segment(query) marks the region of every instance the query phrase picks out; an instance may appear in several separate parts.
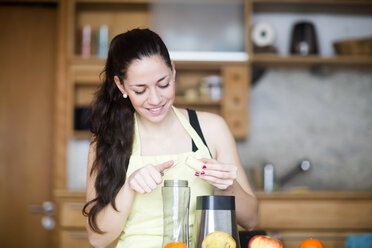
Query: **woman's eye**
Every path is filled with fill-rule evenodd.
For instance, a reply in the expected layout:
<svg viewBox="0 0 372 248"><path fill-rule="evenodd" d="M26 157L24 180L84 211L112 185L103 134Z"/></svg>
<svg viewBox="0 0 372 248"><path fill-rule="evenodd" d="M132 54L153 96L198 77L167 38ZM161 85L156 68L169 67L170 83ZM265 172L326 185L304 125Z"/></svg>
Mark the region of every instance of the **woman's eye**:
<svg viewBox="0 0 372 248"><path fill-rule="evenodd" d="M168 83L164 85L159 85L159 87L163 89L168 87L170 84L171 83Z"/></svg>
<svg viewBox="0 0 372 248"><path fill-rule="evenodd" d="M144 93L146 91L144 90L140 91L135 91L134 90L135 94L140 95Z"/></svg>

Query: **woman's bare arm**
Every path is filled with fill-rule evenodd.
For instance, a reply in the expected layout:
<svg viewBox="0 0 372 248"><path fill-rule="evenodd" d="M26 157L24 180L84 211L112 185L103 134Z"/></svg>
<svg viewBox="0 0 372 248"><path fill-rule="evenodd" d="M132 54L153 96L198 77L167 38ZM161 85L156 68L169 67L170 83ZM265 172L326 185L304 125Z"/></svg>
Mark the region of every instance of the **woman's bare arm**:
<svg viewBox="0 0 372 248"><path fill-rule="evenodd" d="M116 239L120 234L124 226L131 207L134 199L135 192L131 189L126 181L125 183L118 193L115 199L117 211L109 204L100 211L97 215L97 219L96 219L98 227L105 233L101 234L95 232L90 228L87 218L86 226L88 233L89 241L93 247L98 248L106 246ZM96 173L91 174L90 172L94 161L96 152L95 146L93 143L90 147L88 158L88 167L87 184L86 191L87 189L86 198L87 202L95 198L96 196L95 186Z"/></svg>
<svg viewBox="0 0 372 248"><path fill-rule="evenodd" d="M215 194L224 195L234 195L236 200L236 211L238 224L245 228L247 230L252 230L258 223L258 207L257 200L250 186L246 175L241 163L235 141L225 121L220 117L216 115L208 113L198 112L198 116L200 121L202 130L214 158L213 160L205 160L207 168L204 175L199 176L203 179L204 178L210 183L215 185L217 189Z"/></svg>

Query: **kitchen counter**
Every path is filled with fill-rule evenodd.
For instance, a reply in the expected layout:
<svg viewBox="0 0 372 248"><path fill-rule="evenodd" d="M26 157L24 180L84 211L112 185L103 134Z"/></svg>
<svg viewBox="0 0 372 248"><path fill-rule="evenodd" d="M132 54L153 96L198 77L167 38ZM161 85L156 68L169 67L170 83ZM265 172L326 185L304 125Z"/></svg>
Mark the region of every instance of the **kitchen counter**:
<svg viewBox="0 0 372 248"><path fill-rule="evenodd" d="M372 232L372 191L301 191L288 191L286 192L275 192L271 193L259 192L255 192L259 203L259 224L256 230L265 230L270 235L278 238L282 240L286 248L298 247L302 241L308 238L319 238L327 248L335 248L342 247L347 236L351 234L360 234L368 232ZM57 202L57 209L60 238L61 247L74 247L73 243L80 242L78 247L90 247L87 244L85 229L85 217L82 216L81 211L85 201L85 192L81 191L77 191L59 190L54 192Z"/></svg>
<svg viewBox="0 0 372 248"><path fill-rule="evenodd" d="M259 202L259 224L258 229L266 230L268 234L276 237L282 240L286 248L298 247L302 241L308 238L315 238L320 239L327 248L343 247L346 237L351 234L357 235L368 232L372 232L372 191L351 191L347 192L341 191L289 191L287 192L275 192L271 193L259 192L255 192Z"/></svg>

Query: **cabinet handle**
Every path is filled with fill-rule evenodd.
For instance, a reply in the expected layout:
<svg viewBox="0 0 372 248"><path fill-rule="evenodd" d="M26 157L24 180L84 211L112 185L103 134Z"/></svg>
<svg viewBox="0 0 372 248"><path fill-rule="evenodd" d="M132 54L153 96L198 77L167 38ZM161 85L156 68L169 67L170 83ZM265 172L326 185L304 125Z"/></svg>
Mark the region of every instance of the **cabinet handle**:
<svg viewBox="0 0 372 248"><path fill-rule="evenodd" d="M330 235L324 234L326 235L313 235L310 237L321 240L323 239L340 240L346 239L346 235L336 235L328 234ZM278 235L280 239L289 240L297 240L301 239L302 240L310 238L308 237L310 236L302 235L280 235L280 234Z"/></svg>
<svg viewBox="0 0 372 248"><path fill-rule="evenodd" d="M69 233L69 237L73 239L86 239L88 238L88 234L84 232L71 232L73 233Z"/></svg>
<svg viewBox="0 0 372 248"><path fill-rule="evenodd" d="M68 206L72 209L76 209L81 210L84 206L84 204L82 203L68 203Z"/></svg>

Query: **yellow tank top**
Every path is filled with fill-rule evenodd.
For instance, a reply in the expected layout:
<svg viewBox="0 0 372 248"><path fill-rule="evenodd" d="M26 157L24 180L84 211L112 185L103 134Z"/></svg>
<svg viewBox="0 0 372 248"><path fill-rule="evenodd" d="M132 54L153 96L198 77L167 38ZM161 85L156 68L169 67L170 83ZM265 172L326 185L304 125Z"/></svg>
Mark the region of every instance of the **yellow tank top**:
<svg viewBox="0 0 372 248"><path fill-rule="evenodd" d="M127 178L136 170L148 164L159 164L169 160L173 160L175 164L180 163L175 167L164 173L163 180L171 179L188 180L191 193L190 201L189 224L190 241L192 241L193 227L196 204L196 197L200 195L212 195L214 190L213 186L203 181L194 175L195 171L188 167L184 162L187 156L191 155L196 158L210 158L210 154L208 148L203 142L200 137L192 127L189 122L182 113L174 107L172 108L178 119L192 139L198 149L194 152L190 151L185 153L154 156L142 156L140 149L141 147L137 121L135 117L134 143L133 144L132 154L128 165ZM128 217L121 236L116 247L119 248L159 248L162 246L163 230L163 212L162 193L161 189L164 183L160 183L155 190L148 194L136 194Z"/></svg>

